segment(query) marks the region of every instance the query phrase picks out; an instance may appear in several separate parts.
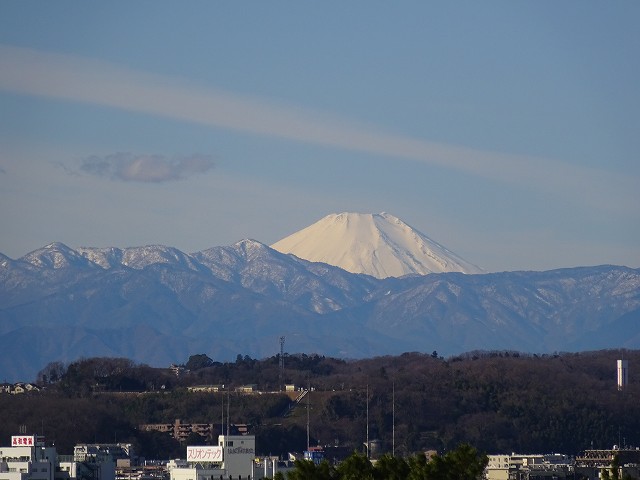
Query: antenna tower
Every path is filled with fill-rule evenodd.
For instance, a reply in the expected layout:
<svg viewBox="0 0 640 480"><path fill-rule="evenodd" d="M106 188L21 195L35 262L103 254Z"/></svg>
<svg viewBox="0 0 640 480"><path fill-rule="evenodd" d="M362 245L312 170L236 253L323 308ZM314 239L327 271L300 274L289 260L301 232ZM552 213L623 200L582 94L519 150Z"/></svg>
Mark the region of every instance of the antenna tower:
<svg viewBox="0 0 640 480"><path fill-rule="evenodd" d="M280 391L282 391L284 368L284 350L285 336L282 336L279 338L280 346L279 370L279 377Z"/></svg>
<svg viewBox="0 0 640 480"><path fill-rule="evenodd" d="M619 391L623 391L627 389L628 383L628 369L629 367L628 362L622 355L622 359L617 360L617 387Z"/></svg>
<svg viewBox="0 0 640 480"><path fill-rule="evenodd" d="M224 400L224 392L223 390L221 397L221 432L224 437L225 434L225 419Z"/></svg>

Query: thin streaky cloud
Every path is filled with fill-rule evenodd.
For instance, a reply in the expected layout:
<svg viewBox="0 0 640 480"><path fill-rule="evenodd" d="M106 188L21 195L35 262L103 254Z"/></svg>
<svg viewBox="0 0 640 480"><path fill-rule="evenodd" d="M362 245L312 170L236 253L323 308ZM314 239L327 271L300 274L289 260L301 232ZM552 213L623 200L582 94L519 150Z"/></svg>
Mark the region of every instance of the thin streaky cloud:
<svg viewBox="0 0 640 480"><path fill-rule="evenodd" d="M635 189L638 179L541 158L491 152L451 145L446 145L379 131L373 128L308 110L276 104L211 88L196 88L172 77L147 74L104 62L79 57L4 45L0 45L0 59L7 68L0 69L0 90L102 105L109 107L158 115L209 126L311 143L319 145L406 159L457 170L472 175L549 192L559 192L595 207L609 209L631 204L637 200Z"/></svg>

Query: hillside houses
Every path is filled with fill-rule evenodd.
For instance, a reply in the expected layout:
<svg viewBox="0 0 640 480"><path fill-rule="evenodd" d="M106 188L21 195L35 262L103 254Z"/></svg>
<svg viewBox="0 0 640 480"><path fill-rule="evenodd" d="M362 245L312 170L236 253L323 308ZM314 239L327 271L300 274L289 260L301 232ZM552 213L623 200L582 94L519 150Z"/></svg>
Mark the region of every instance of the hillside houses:
<svg viewBox="0 0 640 480"><path fill-rule="evenodd" d="M0 384L0 394L21 394L33 392L33 393L41 391L42 388L35 384L31 383L18 382L13 384L9 383L4 383Z"/></svg>

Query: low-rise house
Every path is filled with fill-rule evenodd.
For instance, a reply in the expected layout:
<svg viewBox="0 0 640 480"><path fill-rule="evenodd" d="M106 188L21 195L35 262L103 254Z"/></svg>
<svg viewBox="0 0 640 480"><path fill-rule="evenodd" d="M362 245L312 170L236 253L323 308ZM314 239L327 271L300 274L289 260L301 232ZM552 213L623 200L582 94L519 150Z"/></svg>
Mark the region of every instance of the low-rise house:
<svg viewBox="0 0 640 480"><path fill-rule="evenodd" d="M0 393L19 394L30 392L38 392L42 389L38 385L31 383L19 382L15 384L5 383L0 384Z"/></svg>
<svg viewBox="0 0 640 480"><path fill-rule="evenodd" d="M18 383L14 384L13 388L10 393L13 394L21 394L26 392L27 391L23 384L21 383Z"/></svg>
<svg viewBox="0 0 640 480"><path fill-rule="evenodd" d="M257 384L247 384L249 385L244 385L236 388L236 392L245 393L252 393L257 391Z"/></svg>

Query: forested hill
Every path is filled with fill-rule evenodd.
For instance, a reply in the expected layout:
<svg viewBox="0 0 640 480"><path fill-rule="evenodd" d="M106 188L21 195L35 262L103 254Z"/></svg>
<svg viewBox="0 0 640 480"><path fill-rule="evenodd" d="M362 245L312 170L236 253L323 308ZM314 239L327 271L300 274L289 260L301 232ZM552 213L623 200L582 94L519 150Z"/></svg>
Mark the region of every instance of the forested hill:
<svg viewBox="0 0 640 480"><path fill-rule="evenodd" d="M40 380L52 381L42 392L19 395L0 394L0 408L4 419L0 426L0 440L5 446L21 425L54 441L62 453L70 452L75 442L133 441L147 457L166 458L177 455L183 447L164 435L139 431L137 426L147 423L172 423L179 418L184 422L220 423L222 407L229 405L230 423L249 424L250 431L256 435L259 454L280 453L305 449L308 407L312 443L340 445L359 450L366 437L368 405L370 438L380 439L383 452L392 448L394 424L396 453L407 454L426 449L449 450L464 441L489 454L514 451L535 453L558 452L574 454L588 448L610 448L613 444L640 445L640 351L606 351L537 356L508 352L475 352L445 359L438 356L413 353L354 361L347 361L312 355L285 355L285 371L280 375L278 355L262 361L239 355L235 362L215 362L204 354L192 356L184 365L190 368L177 377L173 371L137 365L127 359L85 359L68 365L50 364L40 374ZM279 391L284 383L312 389L310 394L285 416L292 399ZM622 356L629 361L629 385L625 391L618 391L616 383L616 360ZM187 386L225 384L225 393L196 393L188 391ZM253 383L262 394L240 394L236 387Z"/></svg>

